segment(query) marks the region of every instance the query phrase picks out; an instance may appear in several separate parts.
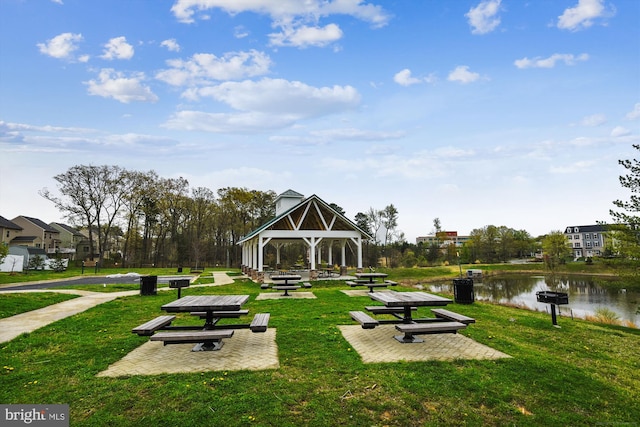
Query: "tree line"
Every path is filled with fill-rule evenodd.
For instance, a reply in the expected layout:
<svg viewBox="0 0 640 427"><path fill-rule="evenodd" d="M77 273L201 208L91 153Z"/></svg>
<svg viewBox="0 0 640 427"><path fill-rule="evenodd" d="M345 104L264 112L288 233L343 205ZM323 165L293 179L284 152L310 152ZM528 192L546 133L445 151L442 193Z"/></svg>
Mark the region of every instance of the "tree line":
<svg viewBox="0 0 640 427"><path fill-rule="evenodd" d="M105 255L122 266L190 266L213 265L238 266L241 259L241 248L236 244L241 237L274 217L276 192L233 187L222 188L216 192L204 187L191 188L185 178L162 178L154 171L143 172L130 170L117 166L75 165L65 172L54 177L58 187L58 196L45 188L39 193L55 204L56 208L76 227L87 230L91 258L104 262ZM395 205L391 204L381 209L370 208L365 212L358 212L354 218L355 224L372 237L365 245L364 258L365 265L376 266L382 262L387 266L423 266L455 262L472 263L478 261L490 263L531 255L539 245L526 231L491 225L472 231L468 242L461 248L448 244L438 218L434 219L435 235L440 237L430 245L407 243L403 232L397 229L399 213ZM332 208L344 215L344 209L332 203ZM292 250L300 252L302 245Z"/></svg>
<svg viewBox="0 0 640 427"><path fill-rule="evenodd" d="M237 244L240 238L273 218L276 192L233 187L218 189L216 193L205 187L191 188L185 178L163 178L153 171L144 172L128 170L118 166L77 165L54 177L58 187L59 196L44 188L39 194L55 204L56 208L76 227L87 230L91 257L103 261L105 254L124 267L148 265L165 266L188 266L211 265L238 266L241 259L241 249ZM534 239L527 231L491 225L472 230L468 241L461 247L454 246L442 228L439 217L433 220L435 238L431 243L409 244L398 227L399 212L392 203L380 210L371 207L367 212L358 212L354 218L355 224L372 237L365 245L364 265L377 266L382 259L387 266L425 266L446 263L504 262L510 259L529 257L535 252L542 252L551 269L572 253L562 231L554 231ZM613 205L622 210L610 212L615 222L608 225L615 246L606 250L619 255L627 263L640 259L640 220L636 213L640 211L640 164L636 159L618 161L629 173L620 177L621 186L632 190L630 201L615 200ZM344 209L332 203L332 208L344 215Z"/></svg>
<svg viewBox="0 0 640 427"><path fill-rule="evenodd" d="M87 230L91 256L102 262L108 253L110 260L117 262L124 267L148 265L163 266L238 265L240 261L240 249L237 244L240 237L272 218L275 214L274 205L276 194L270 190L266 192L233 187L219 189L216 193L205 187L190 188L188 181L183 178L162 178L154 171L143 172L127 170L118 166L75 165L64 173L54 176L60 194L56 195L45 188L39 194L53 202L58 210L76 227ZM111 247L118 241L118 248Z"/></svg>

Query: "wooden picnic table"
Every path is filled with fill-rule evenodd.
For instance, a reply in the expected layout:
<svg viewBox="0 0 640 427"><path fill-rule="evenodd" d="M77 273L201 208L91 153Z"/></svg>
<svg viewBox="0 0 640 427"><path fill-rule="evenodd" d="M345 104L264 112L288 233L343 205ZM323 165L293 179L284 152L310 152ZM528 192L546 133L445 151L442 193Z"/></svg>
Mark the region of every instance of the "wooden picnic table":
<svg viewBox="0 0 640 427"><path fill-rule="evenodd" d="M387 307L391 308L396 307L402 307L404 310L403 323L413 323L412 312L411 307L426 306L445 306L450 303L453 303L451 299L446 298L423 292L379 292L377 293L370 293L369 295L371 299L381 302Z"/></svg>
<svg viewBox="0 0 640 427"><path fill-rule="evenodd" d="M219 327L215 324L222 318L237 318L247 315L249 311L239 309L249 299L249 295L206 295L204 296L190 296L182 298L162 306L161 309L170 312L188 312L206 320L204 326L176 326L170 325L177 316L171 315L160 316L133 329L132 332L142 336L150 336L150 341L162 341L164 345L171 344L193 343L197 344L191 351L209 351L220 350L223 344L222 339L232 337L235 329L247 328L254 332L263 332L267 330L270 313L260 313L256 314L250 324L236 324ZM164 332L155 333L160 330Z"/></svg>
<svg viewBox="0 0 640 427"><path fill-rule="evenodd" d="M369 283L374 283L375 279L387 278L388 274L384 273L368 272L370 273L356 273L355 276L359 279L368 279Z"/></svg>
<svg viewBox="0 0 640 427"><path fill-rule="evenodd" d="M465 328L471 323L476 323L473 318L444 309L431 309L436 318L426 318L414 319L411 311L416 311L419 306L445 306L453 300L423 292L390 292L369 293L370 298L384 304L384 306L370 306L365 309L374 314L391 314L399 320L378 320L361 311L351 311L350 316L360 324L363 329L372 329L383 323L395 323L395 328L404 334L393 336L396 340L402 343L418 343L425 342L414 335L425 334L455 333L459 330Z"/></svg>
<svg viewBox="0 0 640 427"><path fill-rule="evenodd" d="M301 276L297 274L281 274L279 275L274 275L270 280L277 282L283 282L285 283L274 285L272 289L284 290L284 294L281 296L292 296L287 292L290 290L296 290L302 287L297 284L301 280Z"/></svg>
<svg viewBox="0 0 640 427"><path fill-rule="evenodd" d="M282 284L286 285L298 283L302 278L301 275L297 274L292 274L289 273L285 274L273 275L271 278L272 281L277 282L285 282ZM291 282L293 283L288 283Z"/></svg>
<svg viewBox="0 0 640 427"><path fill-rule="evenodd" d="M187 296L163 305L161 309L168 312L206 312L204 329L213 329L216 322L213 312L220 311L239 311L242 305L248 301L250 295L206 295L202 296Z"/></svg>

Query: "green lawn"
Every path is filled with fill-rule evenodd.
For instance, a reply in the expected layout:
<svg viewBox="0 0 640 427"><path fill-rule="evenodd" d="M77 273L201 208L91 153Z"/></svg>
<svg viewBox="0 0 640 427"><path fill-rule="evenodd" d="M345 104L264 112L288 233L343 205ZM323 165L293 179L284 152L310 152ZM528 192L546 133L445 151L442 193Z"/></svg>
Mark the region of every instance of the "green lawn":
<svg viewBox="0 0 640 427"><path fill-rule="evenodd" d="M448 308L478 319L463 334L514 357L495 361L472 361L364 364L340 333L337 324L354 324L347 313L371 303L368 297L348 297L340 291L345 285L330 281L314 283L313 291L318 299L255 300L260 286L242 279L233 284L219 287L190 288L182 294L251 294L247 307L252 313L271 312L270 327L276 328L280 366L278 370L213 372L117 378L99 378L95 375L147 340L130 332L133 327L162 313L159 306L176 298L173 292L161 292L156 296L133 296L106 303L0 345L0 403L69 403L72 426L204 426L301 426L347 425L351 426L530 425L577 426L637 423L640 418L640 387L639 330L560 318L561 328L553 328L548 314L477 302L471 305L451 304ZM0 312L6 301L0 298Z"/></svg>
<svg viewBox="0 0 640 427"><path fill-rule="evenodd" d="M0 294L0 318L4 318L25 312L34 310L71 299L79 297L77 295L73 295L48 292L39 292L35 293L8 293Z"/></svg>

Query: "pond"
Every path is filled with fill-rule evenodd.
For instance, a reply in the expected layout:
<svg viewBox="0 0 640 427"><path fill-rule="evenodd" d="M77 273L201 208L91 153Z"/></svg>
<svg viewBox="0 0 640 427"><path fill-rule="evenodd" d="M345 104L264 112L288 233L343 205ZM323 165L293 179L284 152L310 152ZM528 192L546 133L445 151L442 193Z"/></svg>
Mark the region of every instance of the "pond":
<svg viewBox="0 0 640 427"><path fill-rule="evenodd" d="M536 292L547 290L569 293L569 304L558 306L562 316L572 316L582 318L595 315L597 309L605 308L615 312L622 322L629 321L640 327L640 314L638 310L640 306L640 292L635 292L610 288L600 285L608 279L580 276L554 278L539 276L510 275L484 278L480 281L474 281L475 299L524 306L530 309L549 312L549 304L537 302ZM439 291L453 293L453 286L450 281L448 284L431 285L430 288L434 293Z"/></svg>

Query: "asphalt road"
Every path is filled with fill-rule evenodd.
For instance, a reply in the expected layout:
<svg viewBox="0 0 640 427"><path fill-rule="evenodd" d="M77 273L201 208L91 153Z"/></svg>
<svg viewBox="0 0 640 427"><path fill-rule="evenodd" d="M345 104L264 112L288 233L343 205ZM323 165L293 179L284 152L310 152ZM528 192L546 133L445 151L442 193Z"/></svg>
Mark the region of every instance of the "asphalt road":
<svg viewBox="0 0 640 427"><path fill-rule="evenodd" d="M43 282L26 284L22 283L14 286L9 286L0 288L1 291L12 290L21 290L46 289L64 286L85 285L120 284L140 284L140 276L131 276L123 275L119 277L93 276L89 276L78 278L54 280ZM190 279L192 276L186 276L162 276L158 277L158 284L164 284L168 283L170 279L178 278L181 279Z"/></svg>

